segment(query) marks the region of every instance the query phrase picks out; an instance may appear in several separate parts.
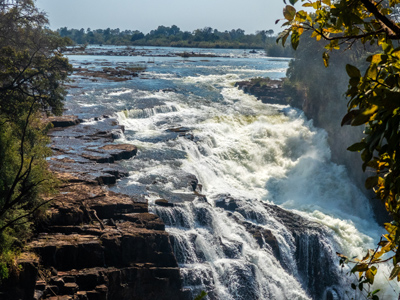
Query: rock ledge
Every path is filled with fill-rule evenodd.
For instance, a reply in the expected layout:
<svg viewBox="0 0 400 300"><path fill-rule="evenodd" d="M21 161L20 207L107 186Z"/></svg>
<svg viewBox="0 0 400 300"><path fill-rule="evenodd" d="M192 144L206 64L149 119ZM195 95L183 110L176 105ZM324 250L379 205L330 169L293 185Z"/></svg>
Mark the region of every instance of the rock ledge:
<svg viewBox="0 0 400 300"><path fill-rule="evenodd" d="M136 155L137 149L134 145L113 143L112 132L118 126L113 118L107 118L89 126L82 122L73 122L75 126L56 128L50 133L54 155L50 161L50 166L62 182L58 194L46 200L52 200L47 213L48 217L38 228L38 234L27 247L30 251L24 254L19 261L23 269L17 278L11 278L2 292L1 299L85 299L89 300L108 299L123 300L140 299L190 299L190 292L182 290L182 283L177 262L171 247L170 238L163 223L156 215L149 213L147 201L109 191L103 184L114 184L118 178L126 176L127 172L114 161L130 159ZM52 119L55 128L66 124ZM64 117L65 120L75 119Z"/></svg>

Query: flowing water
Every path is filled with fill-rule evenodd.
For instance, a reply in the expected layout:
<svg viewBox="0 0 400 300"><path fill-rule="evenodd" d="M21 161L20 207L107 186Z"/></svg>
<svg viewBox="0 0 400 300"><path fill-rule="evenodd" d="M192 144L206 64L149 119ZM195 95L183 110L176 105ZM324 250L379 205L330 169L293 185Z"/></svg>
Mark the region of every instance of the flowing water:
<svg viewBox="0 0 400 300"><path fill-rule="evenodd" d="M71 112L87 119L106 114L114 114L125 128L125 134L116 142L131 143L139 148L137 157L123 163L129 171L129 176L120 181L113 189L124 193L143 197L149 201L150 209L162 218L167 227L181 271L185 287L191 289L195 295L204 289L210 299L350 299L355 295L349 287L349 278L340 268L335 254L336 250L350 256L361 256L363 249L373 246L382 230L374 221L367 199L351 182L344 167L331 162L326 132L313 126L312 120L307 120L301 111L288 106L264 104L234 87L235 82L259 76L275 79L284 77L289 60L265 57L261 54L250 54L240 50L207 50L189 49L188 52L212 52L225 57L204 58L91 56L70 56L73 66L97 69L107 64L112 66L138 64L148 68L138 77L125 82L93 81L77 78L75 83L79 88L71 89L66 105ZM392 299L394 291L385 278L387 271L382 268L375 287L382 287L381 299ZM146 52L155 55L183 51L179 49L146 47ZM163 207L155 204L156 199L167 199L174 207Z"/></svg>

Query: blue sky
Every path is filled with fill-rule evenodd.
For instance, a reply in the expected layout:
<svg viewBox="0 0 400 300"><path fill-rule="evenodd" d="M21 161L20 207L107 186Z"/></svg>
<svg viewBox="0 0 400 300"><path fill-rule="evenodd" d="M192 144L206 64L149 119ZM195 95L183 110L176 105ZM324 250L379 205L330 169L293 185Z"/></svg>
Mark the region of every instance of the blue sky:
<svg viewBox="0 0 400 300"><path fill-rule="evenodd" d="M281 30L279 25L275 25L275 20L281 18L284 5L283 0L250 0L246 1L232 0L112 0L37 0L37 6L48 14L51 29L56 29L62 27L92 29L114 28L138 30L146 33L160 25L168 26L176 25L183 30L191 31L208 26L222 31L240 28L249 33L253 33L257 30L265 30L272 29L277 33Z"/></svg>

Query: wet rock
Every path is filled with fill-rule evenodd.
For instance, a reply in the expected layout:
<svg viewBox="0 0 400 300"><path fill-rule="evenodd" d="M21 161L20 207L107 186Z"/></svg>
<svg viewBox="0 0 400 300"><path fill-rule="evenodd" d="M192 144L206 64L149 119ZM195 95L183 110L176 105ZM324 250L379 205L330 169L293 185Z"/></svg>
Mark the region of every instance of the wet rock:
<svg viewBox="0 0 400 300"><path fill-rule="evenodd" d="M335 257L333 250L329 247L329 243L324 241L331 238L320 224L308 220L294 213L275 205L264 203L263 205L271 217L276 219L279 223L284 225L293 239L293 250L295 254L296 266L300 281L307 293L314 299L323 299L326 289L332 286L339 285L340 279L336 271L336 266L337 262L332 258ZM274 255L288 272L293 272L293 264L287 264L284 253L281 250L278 242L272 231L265 227L263 219L258 217L256 213L250 213L245 209L246 205L246 199L236 199L228 195L218 195L216 201L216 206L229 211L228 215L237 222L245 227L247 232L251 233L260 247L267 247ZM234 250L226 244L224 249L228 255L234 255ZM237 213L241 214L244 219L238 217Z"/></svg>
<svg viewBox="0 0 400 300"><path fill-rule="evenodd" d="M122 166L114 163L117 161L131 158L137 154L137 150L134 145L126 144L111 144L113 141L113 132L122 132L123 128L117 124L115 119L109 118L101 118L97 123L89 125L84 123L71 128L55 129L50 132L52 143L51 148L55 151L54 155L51 159L52 164L50 166L51 170L61 173L65 172L69 172L86 181L95 181L101 184L115 184L117 180L122 178L128 174L128 173Z"/></svg>
<svg viewBox="0 0 400 300"><path fill-rule="evenodd" d="M253 95L264 103L280 104L285 105L290 104L287 96L282 86L283 80L272 80L268 78L255 78L247 81L236 82L235 86L244 91L245 93Z"/></svg>
<svg viewBox="0 0 400 300"><path fill-rule="evenodd" d="M57 116L53 117L49 117L47 120L52 123L54 128L58 128L60 127L62 128L76 125L80 123L80 121L77 116Z"/></svg>
<svg viewBox="0 0 400 300"><path fill-rule="evenodd" d="M29 247L37 255L35 264L30 261L20 275L1 298L6 300L23 299L116 299L120 300L143 299L176 299L189 300L189 294L183 290L177 262L172 249L169 235L165 231L165 225L157 215L148 213L148 203L140 197L131 197L108 190L102 184L115 184L116 180L129 174L114 161L129 159L136 155L137 151L135 146L128 144L112 144L114 132L124 130L111 118L97 118L97 124L88 125L80 124L73 127L57 128L53 129L50 134L55 155L50 161L50 166L60 179L60 193L47 199L51 204L47 212L48 218L38 226L39 236L30 242ZM42 267L49 278L45 282L37 276L39 260Z"/></svg>
<svg viewBox="0 0 400 300"><path fill-rule="evenodd" d="M263 226L258 226L249 222L243 221L242 222L238 222L245 226L246 230L253 235L253 236L261 248L266 247L270 249L276 259L280 260L281 258L280 250L279 248L279 244L276 238L271 231L271 230L261 227Z"/></svg>
<svg viewBox="0 0 400 300"><path fill-rule="evenodd" d="M194 136L190 131L192 129L185 127L178 127L174 128L170 128L165 131L168 132L177 133L178 138L179 137L183 137L193 141L195 137Z"/></svg>
<svg viewBox="0 0 400 300"><path fill-rule="evenodd" d="M183 203L188 202L192 202L199 198L196 194L190 192L186 193L171 192L165 191L160 191L159 195L163 197L168 203L174 205ZM159 202L158 205L160 205Z"/></svg>
<svg viewBox="0 0 400 300"><path fill-rule="evenodd" d="M108 154L112 156L114 160L118 161L119 160L124 160L129 159L137 154L137 150L136 146L129 144L110 144L108 145L102 146L100 149L104 151Z"/></svg>
<svg viewBox="0 0 400 300"><path fill-rule="evenodd" d="M108 185L112 185L116 183L117 179L118 178L114 175L110 174L101 174L95 179L101 184Z"/></svg>
<svg viewBox="0 0 400 300"><path fill-rule="evenodd" d="M123 137L123 131L120 129L113 129L115 130L111 130L111 137L114 139L119 139Z"/></svg>
<svg viewBox="0 0 400 300"><path fill-rule="evenodd" d="M114 162L114 158L106 153L101 153L91 152L87 152L89 153L84 153L83 152L82 157L92 161L94 161L98 163L112 163Z"/></svg>
<svg viewBox="0 0 400 300"><path fill-rule="evenodd" d="M170 132L172 132L185 133L191 130L189 129L191 128L183 127L178 127L174 128L170 128L165 131Z"/></svg>
<svg viewBox="0 0 400 300"><path fill-rule="evenodd" d="M327 234L322 225L308 220L296 214L274 205L264 204L266 208L274 218L278 219L291 233L294 239L296 263L304 289L315 299L322 299L327 288L335 285L339 285L340 279L336 271L337 261L334 261L335 254L333 249L328 247L326 240L331 239ZM291 266L286 266L284 261L280 261L289 271Z"/></svg>
<svg viewBox="0 0 400 300"><path fill-rule="evenodd" d="M173 207L174 205L173 203L169 203L168 200L162 199L157 199L159 200L155 200L155 204L160 206L169 207Z"/></svg>
<svg viewBox="0 0 400 300"><path fill-rule="evenodd" d="M124 214L120 216L121 219L127 221L134 223L136 227L143 228L158 230L165 230L165 226L161 219L157 216L153 214L149 213L132 213L130 214Z"/></svg>
<svg viewBox="0 0 400 300"><path fill-rule="evenodd" d="M236 202L238 201L228 195L219 195L217 200L215 202L216 207L219 207L229 211L234 211L239 207Z"/></svg>
<svg viewBox="0 0 400 300"><path fill-rule="evenodd" d="M74 68L75 75L80 76L84 79L91 79L92 81L96 81L100 79L108 80L117 82L129 80L140 75L138 74L146 69L139 66L127 65L129 66L118 66L114 68L109 66L105 67L101 70L91 70L84 68ZM105 55L111 55L108 51ZM117 56L120 53L116 53Z"/></svg>

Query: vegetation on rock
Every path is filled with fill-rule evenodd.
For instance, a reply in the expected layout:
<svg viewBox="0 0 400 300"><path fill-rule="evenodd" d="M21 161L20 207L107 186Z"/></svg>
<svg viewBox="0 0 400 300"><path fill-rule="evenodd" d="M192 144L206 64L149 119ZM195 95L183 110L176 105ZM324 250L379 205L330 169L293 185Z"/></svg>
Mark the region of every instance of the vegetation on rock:
<svg viewBox="0 0 400 300"><path fill-rule="evenodd" d="M400 26L397 19L399 0L385 1L376 2L371 0L341 0L335 1L327 0L309 1L301 0L304 10L297 10L294 6L298 0L290 0L290 5L286 5L283 11L286 29L277 37L284 45L288 37L294 50L299 46L300 36L307 32L318 41L325 41L324 51L322 56L325 67L329 65L330 54L334 50L353 48L360 43L366 46L371 45L376 47L373 53L366 58L367 67L362 71L350 63L345 66L345 70L350 78L346 96L350 99L348 103L348 112L342 120L342 125L365 126L365 135L362 140L347 149L360 152L363 163L362 170L372 170L376 173L367 179L364 185L368 188L373 188L377 197L381 200L393 221L385 224L387 233L383 235L376 249L370 249L365 257L357 261L351 272L359 274L359 286L361 290L364 284L373 284L377 270L377 265L388 260L392 260L393 266L389 279L397 278L400 282L400 228L400 160L398 160L400 133L400 49L397 42L400 38ZM370 292L367 296L373 299L379 299L375 292ZM345 262L348 258L342 257L341 262Z"/></svg>
<svg viewBox="0 0 400 300"><path fill-rule="evenodd" d="M33 222L43 210L46 203L41 195L52 191L55 180L47 168L46 157L50 155L50 150L47 146L48 141L46 133L50 126L42 121L43 114L61 114L63 106L62 100L65 94L64 89L61 84L72 70L67 60L59 53L58 48L65 45L65 40L55 33L45 28L47 21L44 14L37 9L32 0L22 0L15 3L3 4L0 8L0 281L8 276L8 268L14 252L18 250L31 233L31 226Z"/></svg>

